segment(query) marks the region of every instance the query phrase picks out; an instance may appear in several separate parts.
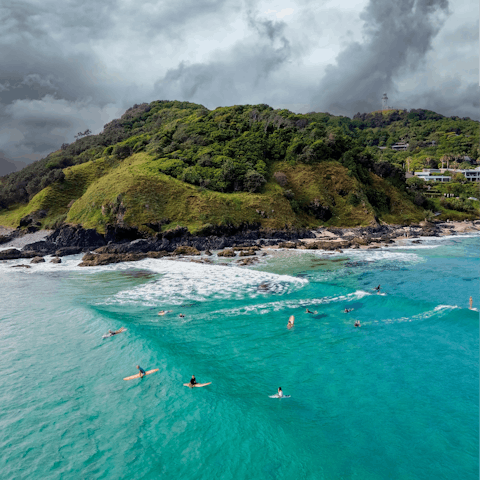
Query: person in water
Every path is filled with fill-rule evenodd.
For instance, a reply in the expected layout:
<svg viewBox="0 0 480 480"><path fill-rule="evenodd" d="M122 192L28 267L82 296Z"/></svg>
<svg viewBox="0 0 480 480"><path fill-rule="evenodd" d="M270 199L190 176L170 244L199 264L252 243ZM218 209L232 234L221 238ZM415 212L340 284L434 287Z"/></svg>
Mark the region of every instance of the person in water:
<svg viewBox="0 0 480 480"><path fill-rule="evenodd" d="M360 327L361 326L359 321L358 320L356 321L355 322L354 326L356 327Z"/></svg>
<svg viewBox="0 0 480 480"><path fill-rule="evenodd" d="M284 395L281 387L278 387L278 397L283 397L283 395Z"/></svg>
<svg viewBox="0 0 480 480"><path fill-rule="evenodd" d="M348 313L352 311L354 309L350 309L346 308L344 309L344 313Z"/></svg>
<svg viewBox="0 0 480 480"><path fill-rule="evenodd" d="M186 316L183 314L179 314L180 319L181 318L184 318Z"/></svg>
<svg viewBox="0 0 480 480"><path fill-rule="evenodd" d="M146 375L146 374L145 370L138 365L137 366L138 371L139 369L140 374L140 378L141 378Z"/></svg>
<svg viewBox="0 0 480 480"><path fill-rule="evenodd" d="M110 330L109 329L109 334L112 336L118 333L118 332Z"/></svg>
<svg viewBox="0 0 480 480"><path fill-rule="evenodd" d="M287 328L290 329L294 326L295 317L293 315L291 316L290 316L288 321Z"/></svg>
<svg viewBox="0 0 480 480"><path fill-rule="evenodd" d="M375 288L373 289L376 290L377 292L381 292L380 291L381 286L379 285Z"/></svg>
<svg viewBox="0 0 480 480"><path fill-rule="evenodd" d="M192 386L197 384L199 382L197 382L195 377L193 374L192 377L190 381L190 385L192 385Z"/></svg>

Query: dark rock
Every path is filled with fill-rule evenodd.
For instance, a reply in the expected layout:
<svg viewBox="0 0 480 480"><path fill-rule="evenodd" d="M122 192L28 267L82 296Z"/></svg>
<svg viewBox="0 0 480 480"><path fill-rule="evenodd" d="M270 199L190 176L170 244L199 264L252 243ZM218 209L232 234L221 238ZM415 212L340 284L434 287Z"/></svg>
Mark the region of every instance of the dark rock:
<svg viewBox="0 0 480 480"><path fill-rule="evenodd" d="M37 256L30 261L31 264L44 263L45 261L45 259L43 257Z"/></svg>
<svg viewBox="0 0 480 480"><path fill-rule="evenodd" d="M107 225L106 227L105 242L113 241L114 242L131 241L143 238L146 236L135 227L124 226L118 225Z"/></svg>
<svg viewBox="0 0 480 480"><path fill-rule="evenodd" d="M33 251L38 253L36 254L41 254L46 255L54 253L56 249L56 245L54 243L47 241L39 241L24 246L22 250L25 251Z"/></svg>
<svg viewBox="0 0 480 480"><path fill-rule="evenodd" d="M55 230L55 231L45 239L48 242L54 243L56 246L55 250L64 247L86 247L95 248L106 244L104 236L100 234L93 229L84 229L80 226L75 226L65 225Z"/></svg>
<svg viewBox="0 0 480 480"><path fill-rule="evenodd" d="M205 250L204 254L208 256L214 255L211 253L213 252L208 251L210 250Z"/></svg>
<svg viewBox="0 0 480 480"><path fill-rule="evenodd" d="M246 258L238 260L236 263L238 265L242 266L246 266L254 264L258 262L259 261L258 258L254 257L249 257L251 258Z"/></svg>
<svg viewBox="0 0 480 480"><path fill-rule="evenodd" d="M112 254L98 254L88 253L82 258L82 262L77 266L95 266L104 265L123 262L136 261L141 260L147 257L147 255L142 253Z"/></svg>
<svg viewBox="0 0 480 480"><path fill-rule="evenodd" d="M57 264L62 263L62 262L61 258L57 257L55 257L51 259L50 262L51 263Z"/></svg>
<svg viewBox="0 0 480 480"><path fill-rule="evenodd" d="M57 257L61 257L69 255L75 255L81 253L85 251L86 247L63 247L59 249L54 252Z"/></svg>
<svg viewBox="0 0 480 480"><path fill-rule="evenodd" d="M236 255L233 249L226 249L224 250L219 252L216 254L220 257L235 257Z"/></svg>
<svg viewBox="0 0 480 480"><path fill-rule="evenodd" d="M147 257L150 258L162 258L171 254L165 251L152 251L147 253Z"/></svg>
<svg viewBox="0 0 480 480"><path fill-rule="evenodd" d="M288 184L288 180L286 174L282 172L275 172L274 175L273 175L278 184L282 187L284 187Z"/></svg>
<svg viewBox="0 0 480 480"><path fill-rule="evenodd" d="M278 243L278 245L279 248L296 249L298 248L298 244L294 242L282 242Z"/></svg>
<svg viewBox="0 0 480 480"><path fill-rule="evenodd" d="M47 216L48 212L47 210L38 210L28 215L23 217L20 221L19 226L22 227L26 227L30 225L35 223L39 223L39 221Z"/></svg>
<svg viewBox="0 0 480 480"><path fill-rule="evenodd" d="M308 210L312 213L315 218L322 221L328 221L333 215L329 208L329 206L324 206L320 203L319 199L315 198L308 206Z"/></svg>
<svg viewBox="0 0 480 480"><path fill-rule="evenodd" d="M25 258L32 258L38 255L37 252L27 251L22 251L18 249L14 248L10 249L9 249L2 251L0 251L0 260L7 260Z"/></svg>
<svg viewBox="0 0 480 480"><path fill-rule="evenodd" d="M240 251L239 256L241 257L250 256L254 256L256 255L256 251L250 250L246 250L248 251Z"/></svg>
<svg viewBox="0 0 480 480"><path fill-rule="evenodd" d="M12 268L31 268L31 266L30 265L20 264L18 265L14 265L10 267Z"/></svg>
<svg viewBox="0 0 480 480"><path fill-rule="evenodd" d="M200 251L196 248L191 246L179 246L174 250L173 254L176 255L200 255Z"/></svg>

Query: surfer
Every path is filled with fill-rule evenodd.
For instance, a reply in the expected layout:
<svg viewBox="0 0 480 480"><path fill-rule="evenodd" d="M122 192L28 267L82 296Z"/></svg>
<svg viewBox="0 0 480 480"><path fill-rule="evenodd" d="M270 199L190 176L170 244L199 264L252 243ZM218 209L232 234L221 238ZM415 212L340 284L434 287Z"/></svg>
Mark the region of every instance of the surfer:
<svg viewBox="0 0 480 480"><path fill-rule="evenodd" d="M190 385L192 386L198 383L196 380L195 376L193 374L192 377L190 381Z"/></svg>
<svg viewBox="0 0 480 480"><path fill-rule="evenodd" d="M360 327L361 326L359 321L357 320L356 319L354 326L356 327Z"/></svg>
<svg viewBox="0 0 480 480"><path fill-rule="evenodd" d="M374 290L378 292L379 294L381 286L379 284L378 287L374 288Z"/></svg>
<svg viewBox="0 0 480 480"><path fill-rule="evenodd" d="M354 309L350 309L346 308L344 309L344 313L348 313L352 311Z"/></svg>
<svg viewBox="0 0 480 480"><path fill-rule="evenodd" d="M278 387L278 397L283 397L283 395L284 395L281 387Z"/></svg>
<svg viewBox="0 0 480 480"><path fill-rule="evenodd" d="M145 370L138 365L136 366L140 373L140 378L141 378L146 375L146 374Z"/></svg>
<svg viewBox="0 0 480 480"><path fill-rule="evenodd" d="M471 310L473 306L473 301L472 296L470 296L469 301L469 309Z"/></svg>
<svg viewBox="0 0 480 480"><path fill-rule="evenodd" d="M295 318L292 314L289 318L287 326L288 329L291 329L294 325Z"/></svg>
<svg viewBox="0 0 480 480"><path fill-rule="evenodd" d="M185 316L185 315L181 313L180 315L179 313L179 317L181 318L184 318Z"/></svg>

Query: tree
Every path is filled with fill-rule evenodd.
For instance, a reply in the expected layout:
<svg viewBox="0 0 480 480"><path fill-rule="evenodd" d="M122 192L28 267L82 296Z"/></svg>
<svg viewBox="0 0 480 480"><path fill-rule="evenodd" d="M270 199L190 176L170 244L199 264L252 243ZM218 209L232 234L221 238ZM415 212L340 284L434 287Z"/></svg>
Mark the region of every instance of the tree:
<svg viewBox="0 0 480 480"><path fill-rule="evenodd" d="M452 176L452 180L453 182L465 184L467 181L467 180L464 174L460 173L456 173Z"/></svg>
<svg viewBox="0 0 480 480"><path fill-rule="evenodd" d="M423 179L419 177L415 176L406 180L406 183L409 188L413 190L419 190L424 188L425 183L424 179Z"/></svg>

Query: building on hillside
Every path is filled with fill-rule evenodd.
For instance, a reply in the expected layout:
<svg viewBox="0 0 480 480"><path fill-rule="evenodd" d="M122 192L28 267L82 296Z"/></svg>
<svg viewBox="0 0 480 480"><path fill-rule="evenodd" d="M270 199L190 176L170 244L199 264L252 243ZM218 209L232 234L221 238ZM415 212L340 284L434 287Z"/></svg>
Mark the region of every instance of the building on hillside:
<svg viewBox="0 0 480 480"><path fill-rule="evenodd" d="M402 142L397 142L391 146L392 149L396 151L405 151L408 149L409 145L408 143Z"/></svg>
<svg viewBox="0 0 480 480"><path fill-rule="evenodd" d="M480 166L475 169L423 169L422 172L414 172L414 175L426 181L441 182L441 183L450 182L452 178L451 176L443 176L444 172L449 172L453 174L459 173L463 174L468 182L480 182Z"/></svg>

